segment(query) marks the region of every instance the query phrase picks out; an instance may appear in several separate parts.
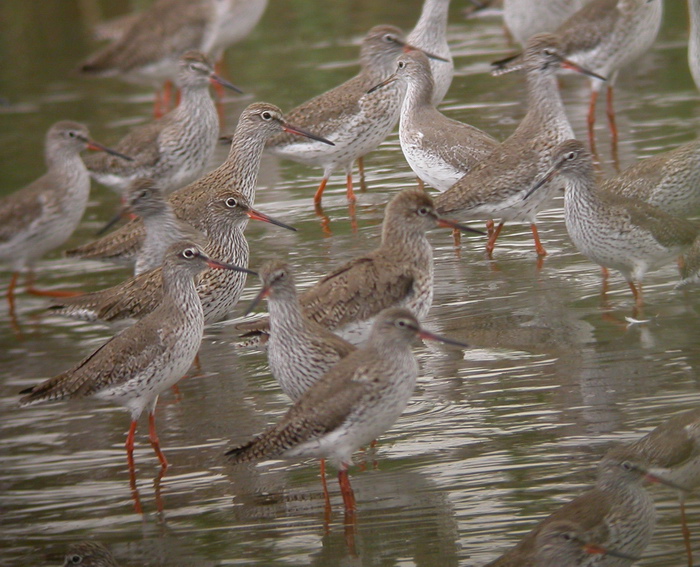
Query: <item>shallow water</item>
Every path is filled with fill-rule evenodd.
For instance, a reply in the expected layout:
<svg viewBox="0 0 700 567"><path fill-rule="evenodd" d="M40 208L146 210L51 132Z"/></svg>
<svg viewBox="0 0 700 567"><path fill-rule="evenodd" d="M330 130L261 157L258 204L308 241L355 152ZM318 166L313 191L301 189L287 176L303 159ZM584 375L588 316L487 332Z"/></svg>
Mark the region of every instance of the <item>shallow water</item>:
<svg viewBox="0 0 700 567"><path fill-rule="evenodd" d="M21 295L17 303L22 339L12 332L5 307L1 312L0 447L0 564L58 564L68 543L92 537L110 546L123 565L482 565L510 547L537 521L585 489L593 481L595 463L612 444L633 440L677 411L695 407L699 401L698 291L675 292L676 271L672 265L649 275L645 288L649 324L624 328L624 317L633 313L630 293L619 275L612 276L606 319L600 302L600 269L579 255L567 237L560 202L540 216L540 231L549 255L538 270L527 226L506 226L492 262L483 256L483 238L467 237L457 258L449 231L432 231L436 262L435 303L426 323L439 332L471 344L470 350L420 344L415 350L423 368L416 393L406 412L371 453L359 454L351 475L359 507L354 549L343 525L342 505L335 480L329 478L334 510L326 524L317 463L273 461L254 467L228 467L221 456L225 448L244 441L283 414L288 404L267 371L264 354L234 348L236 336L229 323L209 327L200 353L203 375L181 382L182 400L163 394L158 411L159 433L172 467L156 485L157 463L147 440L145 422L137 433L137 488L144 515L135 514L123 447L129 416L120 408L88 401L17 408L17 392L72 365L113 335L113 328L47 316L43 300ZM67 118L88 122L95 138L109 144L150 114L149 92L117 81L80 79L69 72L96 45L89 39L89 23L101 15L117 15L142 2L46 0L0 3L1 48L0 93L9 103L0 109L0 194L11 192L42 173L42 136L54 121ZM250 94L226 101L227 132L243 107L255 100L267 100L287 109L353 74L360 36L374 24L391 22L410 29L420 10L420 0L386 3L346 0L326 2L272 0L259 27L248 40L226 54L230 79ZM296 267L304 286L333 266L375 245L385 203L397 190L415 183L394 136L366 159L368 192L359 195L356 234L349 223L342 176L333 177L323 201L333 235L325 238L310 202L321 172L270 158L264 159L256 202L260 209L298 227L298 234L250 224L251 267L283 253ZM699 96L687 70L685 44L687 21L685 2L668 0L663 30L653 50L620 81L616 96L622 166L694 138L700 124ZM461 3L453 2L450 31L458 72L442 109L448 114L505 139L523 115L520 77L492 78L487 63L509 52L498 19L462 20ZM63 259L58 251L40 263L37 276L43 286L96 290L122 280L126 271L109 265ZM653 487L660 517L656 535L639 565L674 566L685 564L675 493ZM110 214L117 200L108 190L96 188L84 222L66 247L86 241ZM565 79L562 93L575 130L584 139L588 84L578 76ZM597 134L602 156L609 156L608 136L601 108ZM691 497L688 510L691 527L697 533L700 507ZM240 314L259 286L252 279L234 316ZM4 294L10 272L1 272L0 288ZM222 146L211 167L218 165L227 151Z"/></svg>

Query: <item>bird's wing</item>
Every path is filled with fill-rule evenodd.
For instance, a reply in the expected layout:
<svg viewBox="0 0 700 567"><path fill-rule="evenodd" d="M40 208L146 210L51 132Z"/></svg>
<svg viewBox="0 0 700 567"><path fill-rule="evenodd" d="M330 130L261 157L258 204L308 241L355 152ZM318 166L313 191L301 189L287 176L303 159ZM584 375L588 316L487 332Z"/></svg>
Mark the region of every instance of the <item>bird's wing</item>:
<svg viewBox="0 0 700 567"><path fill-rule="evenodd" d="M354 320L364 320L376 315L379 311L404 299L412 291L413 277L403 266L398 266L394 269L387 269L386 264L379 258L371 255L354 259L324 277L311 288L301 295L300 300L304 313L308 318L328 328L336 328Z"/></svg>

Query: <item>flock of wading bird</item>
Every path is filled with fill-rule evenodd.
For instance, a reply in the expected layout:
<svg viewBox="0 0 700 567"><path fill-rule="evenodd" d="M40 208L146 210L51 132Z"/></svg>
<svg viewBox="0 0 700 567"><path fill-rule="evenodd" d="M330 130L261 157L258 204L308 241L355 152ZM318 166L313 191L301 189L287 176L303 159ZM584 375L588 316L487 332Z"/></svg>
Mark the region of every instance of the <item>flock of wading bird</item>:
<svg viewBox="0 0 700 567"><path fill-rule="evenodd" d="M126 447L131 482L135 487L134 436L140 414L148 409L150 440L164 473L168 466L156 433L154 411L160 393L177 383L195 361L205 325L226 318L239 300L248 270L249 248L243 233L249 218L295 229L252 208L262 151L324 169L314 200L319 209L328 178L339 168L347 174L347 201L354 202L352 167L399 126L400 147L422 187L400 191L386 206L380 244L373 250L333 270L298 296L292 266L279 260L258 267L263 287L253 304L267 297L270 317L238 324L246 344L265 345L271 372L294 403L278 424L224 456L232 463L296 457L321 459L324 496L330 510L323 459L330 459L337 468L347 522L354 522L356 503L347 473L354 452L386 432L403 412L413 392L419 368L410 348L417 337L467 347L421 327L433 297L433 252L425 232L439 225L463 232L480 232L445 217L487 221L489 257L505 221L530 222L538 257L545 255L534 217L563 189L566 227L575 246L594 262L622 273L634 294L636 315L642 308L641 285L645 272L682 257L682 284L697 280L700 263L700 227L684 217L700 206L696 163L700 149L697 141L645 160L601 183L597 179L593 128L597 95L605 84L613 151L617 151L612 90L618 71L649 50L662 22L663 0L504 0L506 26L523 52L494 64L496 73L522 72L527 88L527 114L511 136L502 142L473 127L447 118L436 109L452 81L453 63L446 37L449 0L425 0L418 22L409 35L390 25L375 25L362 40L359 74L285 114L271 103L255 102L243 111L230 141L230 152L221 166L203 174L220 135L217 107L209 92L210 83L237 90L215 72L211 60L257 25L267 0L156 0L149 9L101 27L112 43L80 65L82 73L157 84L174 81L179 89L179 104L153 121L136 127L110 149L91 140L84 125L62 120L51 127L46 136L46 174L0 202L0 259L15 270L6 293L13 321L18 273L28 271L26 292L54 296L51 311L83 320L137 320L71 369L22 392L21 405L82 396L115 401L132 412ZM692 565L692 550L683 505L686 496L700 481L700 409L679 414L636 442L612 449L600 462L596 485L546 518L491 566L626 566L640 558L654 531L657 514L642 481L661 481L679 491L688 562ZM62 245L81 222L92 179L118 192L132 218L118 230L66 253L70 256L134 264L134 276L112 288L85 294L39 290L32 285L31 265L46 253ZM588 147L575 139L557 87L557 75L565 68L591 77ZM109 553L96 542L84 542L69 551L65 564L115 565ZM700 0L689 0L690 21L689 64L696 82L700 82ZM158 96L158 113L170 104L168 94ZM423 183L440 192L433 198L422 188ZM82 159L84 148L103 151Z"/></svg>

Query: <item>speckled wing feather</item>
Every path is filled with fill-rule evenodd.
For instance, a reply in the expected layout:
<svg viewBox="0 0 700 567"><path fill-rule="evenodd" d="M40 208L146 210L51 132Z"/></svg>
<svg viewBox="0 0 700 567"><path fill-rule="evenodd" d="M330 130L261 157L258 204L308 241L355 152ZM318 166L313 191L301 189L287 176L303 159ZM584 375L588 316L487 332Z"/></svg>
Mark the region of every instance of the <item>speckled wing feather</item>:
<svg viewBox="0 0 700 567"><path fill-rule="evenodd" d="M45 192L52 188L48 186L48 180L46 175L41 177L22 189L3 198L0 202L0 243L9 242L33 222L42 217L44 209L50 204L46 202Z"/></svg>
<svg viewBox="0 0 700 567"><path fill-rule="evenodd" d="M371 393L371 382L364 377L365 371L362 362L366 354L360 351L355 351L337 364L304 394L288 411L278 424L244 445L226 452L233 462L238 463L273 458L298 445L332 431L344 422L352 410L363 397Z"/></svg>
<svg viewBox="0 0 700 567"><path fill-rule="evenodd" d="M135 257L142 244L145 237L145 229L141 219L132 219L123 226L100 239L66 251L65 254L68 257L74 257L86 259L100 259L109 260L113 258L118 258L122 261Z"/></svg>
<svg viewBox="0 0 700 567"><path fill-rule="evenodd" d="M112 321L130 318L139 318L151 312L161 303L164 294L161 267L127 279L128 280L110 288L74 297L64 298L52 305L50 309L60 314L80 319Z"/></svg>
<svg viewBox="0 0 700 567"><path fill-rule="evenodd" d="M344 83L311 99L285 114L285 118L291 125L308 130L322 137L330 136L347 124L351 117L359 113L360 109L358 101L372 85L365 85L361 77L355 76ZM301 142L298 135L287 133L282 133L270 139L266 144L266 148L275 148ZM301 143L306 143L303 138Z"/></svg>
<svg viewBox="0 0 700 567"><path fill-rule="evenodd" d="M658 427L649 434L630 445L632 449L644 456L644 460L651 466L666 468L676 467L689 459L696 454L700 440L700 409L695 409L675 416Z"/></svg>
<svg viewBox="0 0 700 567"><path fill-rule="evenodd" d="M656 200L657 194L664 202L663 208L668 212L672 211L667 207L672 204L674 209L678 209L677 213L687 214L695 214L697 210L688 211L682 196L674 197L678 191L674 188L679 187L697 186L700 176L700 142L693 141L668 152L664 152L642 160L625 170L621 173L604 181L601 186L601 191L610 192L640 199L655 204L661 204Z"/></svg>
<svg viewBox="0 0 700 567"><path fill-rule="evenodd" d="M113 148L117 151L132 158L135 161L127 161L122 158L103 152L88 155L83 160L90 171L99 174L106 174L111 173L120 174L133 171L143 167L154 167L163 154L159 139L161 133L170 121L168 114L163 119L148 123L134 129L121 139Z"/></svg>
<svg viewBox="0 0 700 567"><path fill-rule="evenodd" d="M463 171L472 169L495 150L499 144L497 140L488 134L471 125L448 118L430 106L429 108L414 114L412 125L417 134L413 138L412 143L423 147L424 151L431 151L430 137L425 138L421 132L431 131L438 125L440 133L439 151L445 152L444 158L452 165Z"/></svg>
<svg viewBox="0 0 700 567"><path fill-rule="evenodd" d="M610 36L618 20L622 15L616 7L618 0L595 0L582 8L562 24L555 33L561 37L563 53L584 52L590 51L596 48L602 39Z"/></svg>
<svg viewBox="0 0 700 567"><path fill-rule="evenodd" d="M365 320L375 315L385 308L395 304L405 298L411 291L414 279L403 263L387 263L382 256L372 254L367 256L354 259L327 275L300 296L300 302L305 316L327 328L334 329L356 320ZM396 266L394 270L386 269L388 265Z"/></svg>
<svg viewBox="0 0 700 567"><path fill-rule="evenodd" d="M23 405L35 402L59 399L70 397L88 396L113 386L124 383L153 364L153 360L166 351L169 346L165 344L159 320L144 320L143 324L127 328L106 343L72 369L31 388L19 392L26 395L19 401Z"/></svg>
<svg viewBox="0 0 700 567"><path fill-rule="evenodd" d="M619 195L607 193L598 193L601 199L608 207L620 207L621 215L625 215L633 225L641 227L650 232L657 242L666 247L676 246L680 248L691 246L698 234L700 228L690 221L669 215L660 209L637 199L632 199Z"/></svg>
<svg viewBox="0 0 700 567"><path fill-rule="evenodd" d="M201 49L201 41L210 18L204 2L189 0L172 0L158 2L131 25L121 39L107 46L82 64L78 70L87 74L110 74L115 72L126 73L145 66L169 56L176 58L182 53L190 49ZM178 18L171 18L166 15L172 11L178 12ZM150 41L142 41L142 37L148 37ZM181 25L181 21L188 21L186 26Z"/></svg>
<svg viewBox="0 0 700 567"><path fill-rule="evenodd" d="M132 219L122 227L99 239L76 248L66 251L66 257L77 257L87 259L106 259L118 258L122 262L128 259L133 259L142 245L145 237L145 229L141 219ZM195 214L201 206L201 199L214 187L228 186L235 187L240 181L236 178L231 178L230 171L220 167L187 186L174 192L168 196L168 201L177 217L185 222Z"/></svg>
<svg viewBox="0 0 700 567"><path fill-rule="evenodd" d="M486 158L482 160L468 173L447 191L435 196L434 201L436 209L440 214L445 215L466 211L494 201L494 194L505 197L526 189L537 174L539 167L538 163L542 153L530 145L522 145L518 131L526 131L525 124L526 117L515 133L504 142L496 147ZM500 175L494 175L494 172L504 172Z"/></svg>

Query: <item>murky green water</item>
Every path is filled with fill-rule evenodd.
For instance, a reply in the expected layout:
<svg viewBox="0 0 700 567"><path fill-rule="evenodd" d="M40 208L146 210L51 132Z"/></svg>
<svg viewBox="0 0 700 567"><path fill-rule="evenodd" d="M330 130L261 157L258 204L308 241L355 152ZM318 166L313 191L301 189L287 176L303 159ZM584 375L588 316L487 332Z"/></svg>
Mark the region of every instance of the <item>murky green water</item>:
<svg viewBox="0 0 700 567"><path fill-rule="evenodd" d="M122 448L129 418L121 408L85 401L17 409L17 391L72 365L114 334L109 327L73 322L45 314L43 300L20 295L17 308L25 338L19 341L11 331L5 307L0 313L0 407L0 564L57 564L68 543L92 537L110 546L123 565L481 565L511 546L539 519L582 491L593 479L595 463L612 444L634 439L675 412L693 407L700 401L699 291L676 292L674 266L650 274L645 290L650 325L628 328L602 318L599 269L576 253L567 236L560 204L540 217L543 241L550 254L538 270L527 226L507 226L492 261L484 259L482 238L470 238L456 258L449 232L436 230L430 235L436 251L436 294L428 323L440 332L474 345L466 352L438 347L416 347L423 373L409 409L371 454L359 455L351 476L360 508L354 546L343 525L342 503L332 478L333 514L326 525L317 464L273 462L257 467L226 467L221 454L229 444L241 442L275 420L289 404L268 374L264 354L235 350L233 328L225 323L208 329L201 353L203 376L181 382L182 400L165 393L157 410L161 440L172 466L156 487L157 466L142 423L137 439L138 494L145 514L136 515ZM94 137L109 144L150 113L149 93L116 81L87 80L70 75L78 61L95 48L87 31L92 18L122 13L138 2L81 0L34 0L0 3L0 95L11 103L0 108L0 193L9 193L41 174L43 133L54 122L68 117L89 123ZM230 78L250 94L226 102L229 128L243 107L256 99L273 102L286 109L352 75L360 36L375 23L394 23L410 29L417 17L421 1L375 2L360 0L272 0L261 23L249 40L227 53ZM251 267L284 252L306 286L331 267L375 245L384 204L399 189L415 183L394 136L366 159L369 192L359 195L357 234L351 230L341 176L334 177L324 200L334 236L325 238L310 202L321 172L269 158L264 159L257 199L259 208L300 228L296 234L250 225ZM686 67L686 2L667 0L664 27L653 51L618 82L617 103L623 165L694 138L700 124L699 97ZM443 107L446 113L505 139L523 115L521 78L489 76L487 63L507 52L499 20L463 20L455 0L449 28L458 73ZM108 265L67 260L57 252L39 264L41 284L94 290L118 282L126 272ZM685 563L674 493L653 487L660 513L658 530L640 565L675 566ZM68 245L85 242L111 213L117 198L97 187L84 222ZM565 80L563 94L575 131L584 138L588 83L573 76ZM618 275L611 280L610 313L619 321L631 313L632 299ZM688 505L691 528L698 533L700 508L693 498ZM602 155L609 155L603 111L597 134ZM243 302L253 297L258 283L250 282ZM4 293L10 273L2 271L0 289Z"/></svg>

